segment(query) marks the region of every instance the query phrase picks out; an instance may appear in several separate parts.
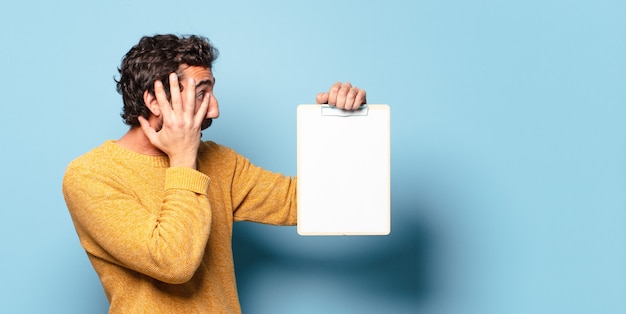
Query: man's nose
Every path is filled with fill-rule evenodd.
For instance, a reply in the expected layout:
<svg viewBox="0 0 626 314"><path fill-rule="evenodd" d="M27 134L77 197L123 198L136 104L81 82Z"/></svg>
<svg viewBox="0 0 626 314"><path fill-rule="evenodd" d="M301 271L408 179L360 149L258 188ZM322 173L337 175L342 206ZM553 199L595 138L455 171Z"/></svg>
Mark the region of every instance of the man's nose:
<svg viewBox="0 0 626 314"><path fill-rule="evenodd" d="M209 118L214 119L219 117L219 104L217 98L215 98L212 94L211 99L209 105L209 106L206 117Z"/></svg>

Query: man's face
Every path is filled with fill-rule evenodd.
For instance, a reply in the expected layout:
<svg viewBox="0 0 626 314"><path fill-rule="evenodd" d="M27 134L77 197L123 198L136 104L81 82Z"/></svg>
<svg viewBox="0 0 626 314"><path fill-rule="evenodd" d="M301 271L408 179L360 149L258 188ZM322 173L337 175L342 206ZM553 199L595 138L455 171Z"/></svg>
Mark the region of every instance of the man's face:
<svg viewBox="0 0 626 314"><path fill-rule="evenodd" d="M195 103L196 113L206 94L210 94L209 103L209 107L204 121L201 128L203 130L207 128L211 125L213 119L218 118L219 112L218 102L213 93L213 89L215 84L215 79L210 69L199 66L189 66L182 64L178 72L182 75L179 75L179 81L182 87L181 92L184 104L190 101L186 99L188 93L182 92L182 91L187 89L188 82L186 81L190 78L194 79L196 83L195 92Z"/></svg>

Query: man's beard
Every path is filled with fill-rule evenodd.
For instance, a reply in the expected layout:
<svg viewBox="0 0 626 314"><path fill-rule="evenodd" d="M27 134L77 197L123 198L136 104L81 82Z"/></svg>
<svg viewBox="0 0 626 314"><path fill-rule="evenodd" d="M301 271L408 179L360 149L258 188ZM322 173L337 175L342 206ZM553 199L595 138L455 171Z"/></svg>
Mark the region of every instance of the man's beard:
<svg viewBox="0 0 626 314"><path fill-rule="evenodd" d="M208 118L203 121L201 126L201 130L204 130L210 127L212 123L212 118Z"/></svg>

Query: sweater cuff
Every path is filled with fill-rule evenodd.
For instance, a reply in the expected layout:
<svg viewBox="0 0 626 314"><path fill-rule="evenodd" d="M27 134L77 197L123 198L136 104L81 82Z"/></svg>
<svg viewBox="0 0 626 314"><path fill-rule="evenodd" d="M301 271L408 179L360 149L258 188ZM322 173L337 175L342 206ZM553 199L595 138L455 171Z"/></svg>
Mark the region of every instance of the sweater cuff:
<svg viewBox="0 0 626 314"><path fill-rule="evenodd" d="M182 189L189 190L195 193L207 195L210 179L208 176L196 170L185 167L171 167L166 170L165 189Z"/></svg>

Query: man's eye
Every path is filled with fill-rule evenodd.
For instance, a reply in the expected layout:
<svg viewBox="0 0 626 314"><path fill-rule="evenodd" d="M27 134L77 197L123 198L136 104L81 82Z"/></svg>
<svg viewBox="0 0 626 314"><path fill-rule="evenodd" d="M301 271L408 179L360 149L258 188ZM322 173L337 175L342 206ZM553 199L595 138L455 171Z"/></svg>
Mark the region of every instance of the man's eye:
<svg viewBox="0 0 626 314"><path fill-rule="evenodd" d="M197 94L197 99L201 100L203 99L205 94L204 92L201 92Z"/></svg>

